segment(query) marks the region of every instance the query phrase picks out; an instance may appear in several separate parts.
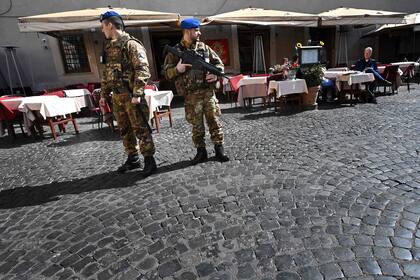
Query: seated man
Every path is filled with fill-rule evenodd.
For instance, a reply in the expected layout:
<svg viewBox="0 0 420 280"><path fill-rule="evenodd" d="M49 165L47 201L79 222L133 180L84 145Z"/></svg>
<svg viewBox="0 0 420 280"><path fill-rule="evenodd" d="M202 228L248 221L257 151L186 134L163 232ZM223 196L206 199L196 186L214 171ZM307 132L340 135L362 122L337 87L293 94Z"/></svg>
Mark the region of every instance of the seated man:
<svg viewBox="0 0 420 280"><path fill-rule="evenodd" d="M361 59L356 62L354 69L358 71L363 71L367 73L371 73L373 74L375 78L375 82L373 82L369 83L368 88L368 101L374 103L376 103L376 97L375 99L374 91L376 87L376 81L381 81L385 83L385 84L392 85L392 83L388 81L387 81L379 74L375 59L371 59L372 51L373 51L371 47L367 47L364 51L364 58Z"/></svg>

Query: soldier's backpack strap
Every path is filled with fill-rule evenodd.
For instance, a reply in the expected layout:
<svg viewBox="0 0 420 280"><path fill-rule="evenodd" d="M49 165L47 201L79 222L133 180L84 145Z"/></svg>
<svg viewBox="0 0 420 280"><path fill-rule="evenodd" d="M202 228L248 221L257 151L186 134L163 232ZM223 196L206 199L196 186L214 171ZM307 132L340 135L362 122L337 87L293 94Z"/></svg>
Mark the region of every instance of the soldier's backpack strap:
<svg viewBox="0 0 420 280"><path fill-rule="evenodd" d="M121 68L122 76L122 81L125 87L130 91L133 90L131 89L129 80L125 79L126 71L131 69L133 67L132 66L130 62L128 46L129 41L134 41L138 43L142 46L143 46L142 42L135 38L130 36L130 37L121 42L122 47L121 48L122 55Z"/></svg>
<svg viewBox="0 0 420 280"><path fill-rule="evenodd" d="M130 36L129 38L122 43L122 56L123 54L122 68L125 68L125 66L130 65L129 61L128 46L128 42L130 41L134 41L138 43L142 46L144 47L144 46L141 41L135 38ZM124 71L126 69L122 69L124 73Z"/></svg>

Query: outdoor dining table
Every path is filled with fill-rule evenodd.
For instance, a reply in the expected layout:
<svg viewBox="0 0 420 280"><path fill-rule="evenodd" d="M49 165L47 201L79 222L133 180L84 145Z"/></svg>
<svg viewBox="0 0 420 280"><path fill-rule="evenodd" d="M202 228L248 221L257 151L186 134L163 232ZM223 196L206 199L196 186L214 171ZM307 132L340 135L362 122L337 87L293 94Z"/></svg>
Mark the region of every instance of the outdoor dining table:
<svg viewBox="0 0 420 280"><path fill-rule="evenodd" d="M276 92L276 97L279 98L279 97L292 94L307 93L308 91L306 83L304 79L297 79L293 80L275 81L270 81L268 87L268 94L269 94L275 90Z"/></svg>
<svg viewBox="0 0 420 280"><path fill-rule="evenodd" d="M414 67L418 67L420 64L417 62L411 61L407 61L409 62L403 61L405 62L394 62L389 64L394 65L398 65L399 67L402 71L402 72L406 72L405 71L409 66L413 65Z"/></svg>
<svg viewBox="0 0 420 280"><path fill-rule="evenodd" d="M24 113L24 125L28 135L32 134L32 129L35 120L39 117L47 121L51 128L54 139L56 139L56 135L53 126L55 124L60 124L71 121L73 124L77 134L78 130L76 122L72 115L72 113L80 112L80 108L77 102L72 98L61 98L57 96L49 95L44 95L42 96L19 97L7 99L2 101L10 110L17 110ZM59 116L59 121L52 119Z"/></svg>
<svg viewBox="0 0 420 280"><path fill-rule="evenodd" d="M170 106L172 100L174 95L172 91L171 90L159 91L155 91L150 89L146 89L144 90L145 94L145 98L147 102L149 110L149 121L154 117L153 112L157 111L159 107L164 106ZM101 110L103 114L111 112L111 108L106 103L105 106L101 106Z"/></svg>
<svg viewBox="0 0 420 280"><path fill-rule="evenodd" d="M145 94L145 98L148 104L149 110L149 122L154 116L154 112L158 111L159 107L164 106L170 107L173 96L174 96L172 90L156 91L150 89L146 89L144 90Z"/></svg>
<svg viewBox="0 0 420 280"><path fill-rule="evenodd" d="M238 95L238 99L237 101L240 107L244 107L245 103L245 99L252 98L262 97L265 98L267 97L267 77L263 76L264 77L245 77L239 81L239 86L240 86Z"/></svg>
<svg viewBox="0 0 420 280"><path fill-rule="evenodd" d="M271 95L275 90L275 111L277 111L277 100L281 98L293 97L297 98L300 105L302 102L302 94L307 93L308 91L305 79L293 79L291 80L275 81L273 80L269 82L267 95Z"/></svg>
<svg viewBox="0 0 420 280"><path fill-rule="evenodd" d="M91 95L90 91L87 89L70 89L68 90L64 90L65 97L74 99L74 100L79 108L83 108L87 107L88 108L92 108L94 107L92 102Z"/></svg>
<svg viewBox="0 0 420 280"><path fill-rule="evenodd" d="M23 97L9 96L3 96L1 97L0 98L0 137L2 137L7 126L8 130L10 126L6 123L12 122L16 117L18 111L18 107ZM3 127L4 124L6 124L6 127ZM10 129L9 132L10 134Z"/></svg>
<svg viewBox="0 0 420 280"><path fill-rule="evenodd" d="M356 71L350 70L352 71L331 71L327 70L324 74L324 77L328 79L332 79L336 81L337 90L342 91L342 85L343 83L347 83L350 87L350 104L353 105L353 99L355 87L356 85L374 81L375 79L373 74L372 73L368 73Z"/></svg>
<svg viewBox="0 0 420 280"><path fill-rule="evenodd" d="M376 67L378 68L378 72L381 74L383 74L387 65L383 65ZM398 69L398 75L400 75L400 77L403 73L402 69L401 68L400 66ZM392 63L391 65L393 65ZM395 65L397 65L396 63Z"/></svg>

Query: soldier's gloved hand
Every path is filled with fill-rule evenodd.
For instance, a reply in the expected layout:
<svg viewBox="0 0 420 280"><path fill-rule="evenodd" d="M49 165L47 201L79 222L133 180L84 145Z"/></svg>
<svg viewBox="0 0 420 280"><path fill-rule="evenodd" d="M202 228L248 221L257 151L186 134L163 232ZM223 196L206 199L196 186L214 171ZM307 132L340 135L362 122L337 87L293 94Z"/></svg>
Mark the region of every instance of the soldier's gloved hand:
<svg viewBox="0 0 420 280"><path fill-rule="evenodd" d="M181 58L176 66L176 70L177 68L178 73L184 73L187 69L187 67L192 67L192 65L190 64L186 64L182 63L182 59Z"/></svg>
<svg viewBox="0 0 420 280"><path fill-rule="evenodd" d="M216 81L217 81L217 76L213 74L210 74L210 73L206 75L206 80L208 83L212 83Z"/></svg>

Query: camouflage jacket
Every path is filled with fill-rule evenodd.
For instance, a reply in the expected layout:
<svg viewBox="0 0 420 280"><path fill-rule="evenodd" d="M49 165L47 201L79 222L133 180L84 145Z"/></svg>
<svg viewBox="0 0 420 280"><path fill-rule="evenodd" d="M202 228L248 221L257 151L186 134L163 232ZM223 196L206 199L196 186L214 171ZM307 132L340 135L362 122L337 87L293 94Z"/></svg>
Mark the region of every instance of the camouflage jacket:
<svg viewBox="0 0 420 280"><path fill-rule="evenodd" d="M149 66L145 49L141 42L128 34L124 32L117 40L111 40L107 42L105 47L106 57L105 65L102 78L101 87L102 97L111 92L116 93L129 92L133 94L133 96L140 97L144 95L144 87L151 76L149 70Z"/></svg>
<svg viewBox="0 0 420 280"><path fill-rule="evenodd" d="M165 58L163 69L163 74L167 80L175 81L176 88L179 94L183 95L184 94L193 93L205 89L214 89L216 83L208 84L205 79L206 74L202 69L193 69L189 68L186 72L180 73L176 70L176 66L180 59L171 53L168 53ZM202 57L203 57L205 61L214 65L222 71L224 71L224 67L223 63L217 54L208 46L202 42L193 43L188 47L188 43L183 40L174 47L181 51L189 49L194 51Z"/></svg>

